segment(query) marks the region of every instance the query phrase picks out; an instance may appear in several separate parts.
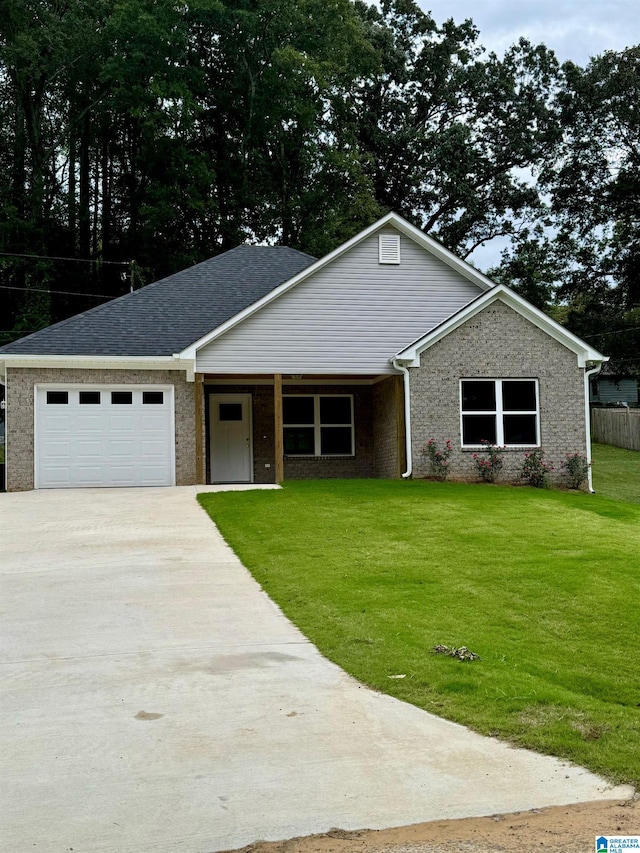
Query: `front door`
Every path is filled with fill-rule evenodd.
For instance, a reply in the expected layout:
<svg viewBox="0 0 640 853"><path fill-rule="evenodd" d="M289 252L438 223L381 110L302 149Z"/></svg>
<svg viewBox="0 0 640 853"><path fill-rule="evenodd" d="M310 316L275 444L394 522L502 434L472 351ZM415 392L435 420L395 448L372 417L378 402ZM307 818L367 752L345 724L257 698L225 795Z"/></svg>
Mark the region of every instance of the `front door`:
<svg viewBox="0 0 640 853"><path fill-rule="evenodd" d="M209 396L210 450L211 482L216 483L247 483L252 481L251 403L251 394L232 394L226 395L214 394Z"/></svg>

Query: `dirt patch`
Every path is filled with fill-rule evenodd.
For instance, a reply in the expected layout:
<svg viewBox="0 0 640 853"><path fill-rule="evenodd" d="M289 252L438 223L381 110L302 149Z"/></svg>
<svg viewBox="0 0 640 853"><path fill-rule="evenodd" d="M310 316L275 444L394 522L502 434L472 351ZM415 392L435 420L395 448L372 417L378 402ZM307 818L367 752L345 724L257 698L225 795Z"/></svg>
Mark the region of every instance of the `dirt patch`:
<svg viewBox="0 0 640 853"><path fill-rule="evenodd" d="M541 849L553 853L589 853L595 850L595 837L601 835L640 835L640 800L636 799L629 801L608 801L542 809L505 815L433 822L380 831L365 830L352 832L336 829L323 834L277 842L259 842L242 848L242 853L529 853Z"/></svg>

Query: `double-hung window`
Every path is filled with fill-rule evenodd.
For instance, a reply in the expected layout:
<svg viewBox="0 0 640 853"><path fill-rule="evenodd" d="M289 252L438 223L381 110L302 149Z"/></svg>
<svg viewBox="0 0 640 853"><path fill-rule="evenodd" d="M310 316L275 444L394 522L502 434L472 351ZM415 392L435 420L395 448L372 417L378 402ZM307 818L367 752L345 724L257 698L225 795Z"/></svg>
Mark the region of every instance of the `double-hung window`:
<svg viewBox="0 0 640 853"><path fill-rule="evenodd" d="M461 424L462 446L476 447L485 442L501 446L538 446L540 441L538 384L536 379L475 379L461 381Z"/></svg>
<svg viewBox="0 0 640 853"><path fill-rule="evenodd" d="M283 433L284 455L289 456L354 456L354 436L353 395L284 395L283 400Z"/></svg>

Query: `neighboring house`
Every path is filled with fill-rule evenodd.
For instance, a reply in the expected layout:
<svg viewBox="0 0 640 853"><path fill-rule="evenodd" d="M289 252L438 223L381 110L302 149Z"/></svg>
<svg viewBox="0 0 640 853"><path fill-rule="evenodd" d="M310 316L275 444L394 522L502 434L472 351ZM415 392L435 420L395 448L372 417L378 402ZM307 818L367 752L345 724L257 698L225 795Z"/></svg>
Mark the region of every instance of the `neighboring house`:
<svg viewBox="0 0 640 853"><path fill-rule="evenodd" d="M540 446L557 463L568 452L588 453L588 380L606 358L504 286L493 282L393 213L388 215L319 261L287 247L242 246L99 307L0 348L0 377L6 386L7 482L8 490L94 486L183 485L210 482L270 482L301 478L426 476L430 472L421 451L429 438L452 441L451 474L459 478L474 478L473 453L484 439L507 446L505 475L517 478L526 450Z"/></svg>
<svg viewBox="0 0 640 853"><path fill-rule="evenodd" d="M634 377L610 373L604 369L603 374L593 378L591 382L591 390L590 399L592 404L611 405L626 405L637 406L639 401L638 388L638 380Z"/></svg>

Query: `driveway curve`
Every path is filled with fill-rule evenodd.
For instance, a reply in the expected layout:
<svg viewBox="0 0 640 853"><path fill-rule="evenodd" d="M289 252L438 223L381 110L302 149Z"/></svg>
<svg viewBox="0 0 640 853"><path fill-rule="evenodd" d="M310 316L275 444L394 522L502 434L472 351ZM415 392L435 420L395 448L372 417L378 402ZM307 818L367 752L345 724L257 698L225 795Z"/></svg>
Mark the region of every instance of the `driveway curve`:
<svg viewBox="0 0 640 853"><path fill-rule="evenodd" d="M196 488L45 491L0 495L3 651L2 656L2 743L0 749L3 812L0 849L10 851L153 853L206 853L237 847L259 839L273 840L339 829L382 828L438 819L475 816L602 799L626 798L633 792L627 787L614 788L583 769L491 740L362 686L324 658L282 614L241 565L195 500Z"/></svg>

